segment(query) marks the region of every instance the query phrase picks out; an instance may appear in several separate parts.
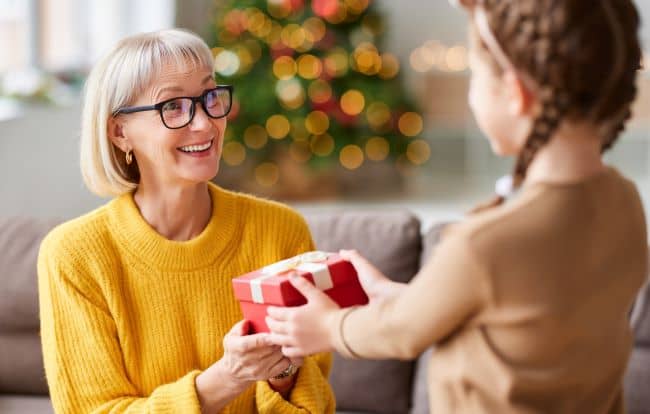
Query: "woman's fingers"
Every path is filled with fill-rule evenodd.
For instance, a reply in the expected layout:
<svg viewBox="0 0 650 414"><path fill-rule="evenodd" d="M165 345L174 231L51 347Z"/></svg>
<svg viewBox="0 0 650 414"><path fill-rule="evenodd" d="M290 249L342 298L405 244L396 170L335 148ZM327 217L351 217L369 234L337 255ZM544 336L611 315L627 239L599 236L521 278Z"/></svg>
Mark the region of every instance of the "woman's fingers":
<svg viewBox="0 0 650 414"><path fill-rule="evenodd" d="M280 353L280 357L276 362L272 364L268 370L269 378L273 377L278 375L288 368L291 363L289 359L285 357L282 353Z"/></svg>
<svg viewBox="0 0 650 414"><path fill-rule="evenodd" d="M269 336L269 334L265 333L251 335L233 338L233 347L239 351L244 353L251 352L257 349L266 348L273 345Z"/></svg>

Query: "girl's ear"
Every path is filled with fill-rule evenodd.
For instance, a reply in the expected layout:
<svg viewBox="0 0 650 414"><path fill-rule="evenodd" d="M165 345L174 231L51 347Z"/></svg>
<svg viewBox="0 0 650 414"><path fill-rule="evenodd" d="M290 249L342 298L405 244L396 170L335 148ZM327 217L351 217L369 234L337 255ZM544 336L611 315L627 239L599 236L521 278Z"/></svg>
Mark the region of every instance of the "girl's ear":
<svg viewBox="0 0 650 414"><path fill-rule="evenodd" d="M506 70L503 75L503 79L506 90L506 96L508 101L507 108L511 115L518 116L526 115L532 113L536 100L535 95L517 74L512 70Z"/></svg>
<svg viewBox="0 0 650 414"><path fill-rule="evenodd" d="M113 144L125 152L130 148L129 142L124 133L124 127L122 122L115 117L110 117L108 121L107 128L107 135Z"/></svg>

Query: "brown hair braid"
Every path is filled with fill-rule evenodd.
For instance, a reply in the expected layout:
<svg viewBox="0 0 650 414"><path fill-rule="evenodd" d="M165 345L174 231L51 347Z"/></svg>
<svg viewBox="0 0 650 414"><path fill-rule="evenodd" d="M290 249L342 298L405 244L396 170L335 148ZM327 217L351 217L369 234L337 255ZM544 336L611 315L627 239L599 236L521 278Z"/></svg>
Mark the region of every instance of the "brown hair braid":
<svg viewBox="0 0 650 414"><path fill-rule="evenodd" d="M564 119L587 120L601 125L603 151L609 149L623 130L626 122L631 116L631 106L636 96L636 76L641 60L641 49L638 35L639 15L631 0L603 0L596 2L588 0L485 0L483 5L491 31L505 54L517 70L536 84L541 112L535 117L531 131L515 164L512 182L516 188L522 183L528 168L538 150L548 142ZM501 203L503 198L499 197L492 202L473 210L478 211ZM483 53L490 55L489 48L481 41ZM489 57L493 67L498 68L494 57ZM475 41L478 34L477 30L473 30Z"/></svg>

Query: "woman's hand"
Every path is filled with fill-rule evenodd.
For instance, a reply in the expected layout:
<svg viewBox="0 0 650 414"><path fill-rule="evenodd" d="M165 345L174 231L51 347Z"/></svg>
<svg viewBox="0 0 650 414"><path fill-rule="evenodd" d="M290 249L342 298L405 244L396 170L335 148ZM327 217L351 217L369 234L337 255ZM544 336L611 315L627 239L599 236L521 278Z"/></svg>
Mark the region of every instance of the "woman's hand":
<svg viewBox="0 0 650 414"><path fill-rule="evenodd" d="M335 319L337 314L340 310L337 304L324 293L302 277L292 276L289 282L307 299L308 303L302 306L289 308L269 307L266 321L272 333L271 338L272 342L281 346L283 354L290 358L303 357L321 352L333 351L334 331L337 327Z"/></svg>
<svg viewBox="0 0 650 414"><path fill-rule="evenodd" d="M273 344L270 334L265 333L246 335L249 329L249 322L241 321L235 324L223 340L224 353L222 358L196 377L196 386L203 412L214 412L220 410L255 381L266 380L278 375L288 368L291 361L282 354L280 346Z"/></svg>
<svg viewBox="0 0 650 414"><path fill-rule="evenodd" d="M349 261L353 265L357 272L361 284L368 297L371 302L381 300L398 295L407 284L404 284L392 281L355 250L340 250L339 255L345 260Z"/></svg>

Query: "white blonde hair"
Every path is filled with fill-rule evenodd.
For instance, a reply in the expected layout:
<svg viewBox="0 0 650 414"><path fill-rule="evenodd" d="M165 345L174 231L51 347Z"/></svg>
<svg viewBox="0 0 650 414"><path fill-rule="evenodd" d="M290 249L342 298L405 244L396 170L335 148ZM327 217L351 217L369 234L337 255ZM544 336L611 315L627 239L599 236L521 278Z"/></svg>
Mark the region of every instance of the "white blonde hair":
<svg viewBox="0 0 650 414"><path fill-rule="evenodd" d="M84 181L89 190L100 196L116 196L133 190L138 186L139 174L136 163L127 166L125 159L125 153L113 144L108 135L108 122L113 113L122 107L130 105L145 91L158 76L163 66L170 63L181 69L213 68L213 57L210 49L204 41L192 32L178 29L170 29L131 36L123 39L105 56L94 66L87 79L85 86L81 130L80 154L81 170Z"/></svg>

